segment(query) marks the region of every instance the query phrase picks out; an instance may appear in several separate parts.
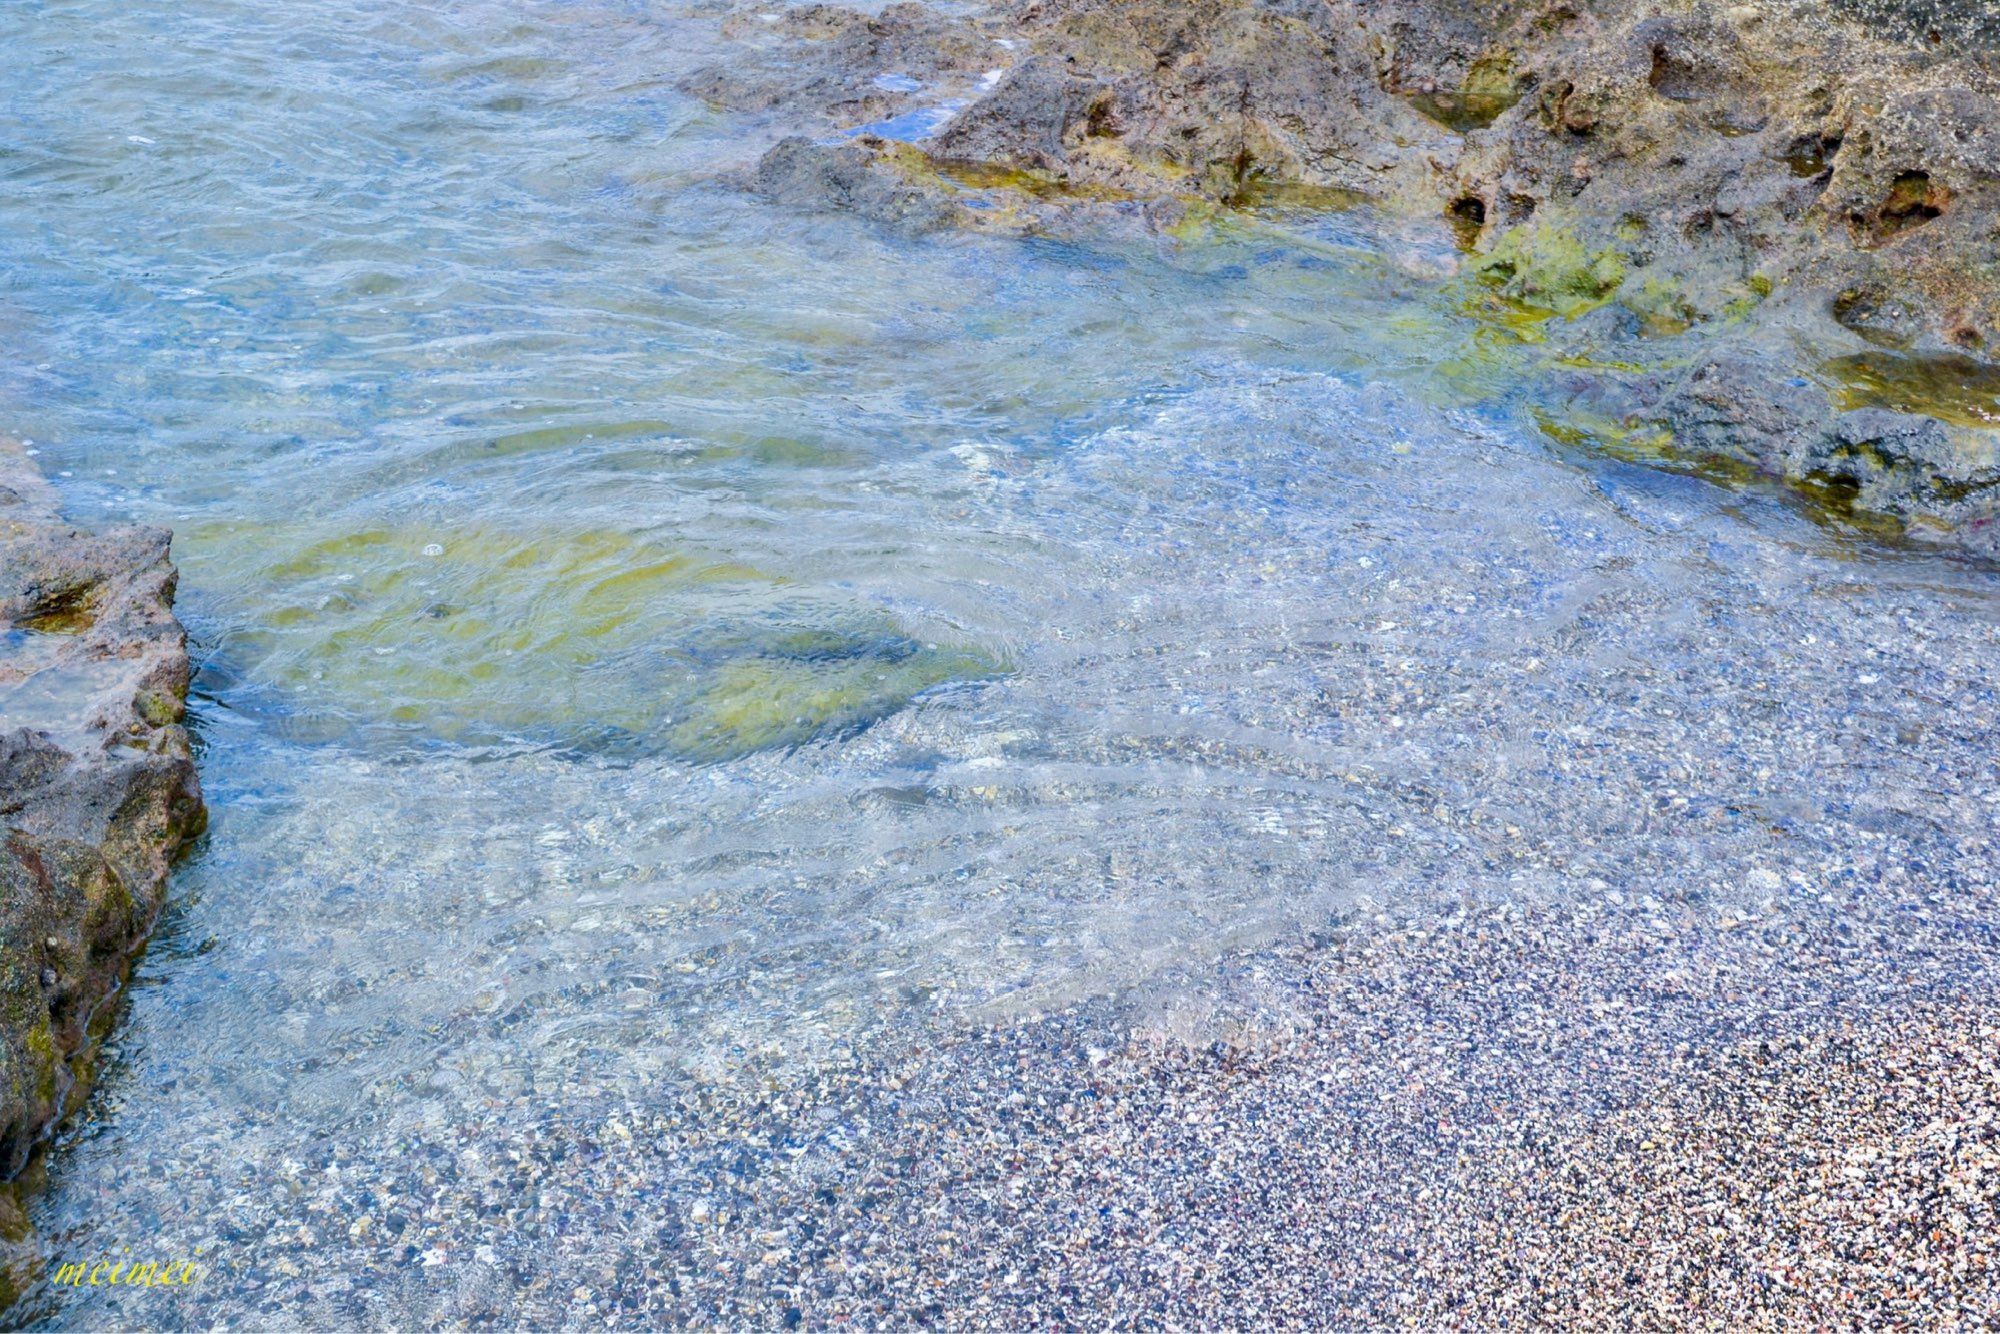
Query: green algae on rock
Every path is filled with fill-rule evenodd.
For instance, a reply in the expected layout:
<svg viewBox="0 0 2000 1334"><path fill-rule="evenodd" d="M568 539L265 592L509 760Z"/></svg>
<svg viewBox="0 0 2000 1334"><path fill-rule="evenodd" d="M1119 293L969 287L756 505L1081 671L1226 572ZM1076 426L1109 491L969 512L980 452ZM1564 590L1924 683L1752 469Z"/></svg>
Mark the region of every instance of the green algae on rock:
<svg viewBox="0 0 2000 1334"><path fill-rule="evenodd" d="M1590 251L1576 234L1562 228L1535 226L1509 231L1491 250L1474 260L1475 271L1497 283L1506 294L1520 302L1570 319L1606 303L1618 290L1626 275L1626 262L1616 249L1606 248Z"/></svg>
<svg viewBox="0 0 2000 1334"><path fill-rule="evenodd" d="M1586 442L1612 456L1653 464L1736 485L1763 478L1784 482L1802 497L1814 517L1874 538L1909 538L1990 553L1992 538L1985 520L1989 498L2000 483L2000 433L1960 425L1902 407L1898 400L1855 391L1836 392L1808 377L1793 374L1785 362L1745 347L1723 345L1684 364L1645 368L1593 368L1567 378L1556 374L1548 408L1539 419L1546 434L1564 443Z"/></svg>
<svg viewBox="0 0 2000 1334"><path fill-rule="evenodd" d="M994 661L969 651L944 652L893 633L869 638L824 633L781 636L721 658L688 698L666 736L670 751L694 760L722 760L764 749L787 747L855 731L898 709L921 692L954 681L980 680L996 673Z"/></svg>

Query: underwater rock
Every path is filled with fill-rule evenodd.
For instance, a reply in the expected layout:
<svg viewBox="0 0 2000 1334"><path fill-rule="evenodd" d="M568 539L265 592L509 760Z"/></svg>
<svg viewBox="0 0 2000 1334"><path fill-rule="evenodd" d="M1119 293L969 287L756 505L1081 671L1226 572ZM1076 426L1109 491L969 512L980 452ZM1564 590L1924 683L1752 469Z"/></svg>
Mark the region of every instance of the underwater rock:
<svg viewBox="0 0 2000 1334"><path fill-rule="evenodd" d="M1812 501L1818 512L1881 536L1905 536L1952 545L1986 557L2000 554L1995 520L2000 517L2000 433L1897 406L1853 403L1876 394L1894 401L1878 363L1872 390L1843 385L1838 391L1767 353L1737 349L1709 357L1680 372L1640 374L1579 370L1569 373L1561 394L1573 430L1552 432L1591 440L1618 453L1693 468L1723 479L1760 475L1790 483ZM1835 361L1826 374L1861 380L1844 362Z"/></svg>
<svg viewBox="0 0 2000 1334"><path fill-rule="evenodd" d="M169 533L148 527L87 534L60 520L53 493L19 446L0 440L0 823L0 1172L17 1172L75 1084L73 1064L89 1057L92 1014L116 989L160 910L173 857L204 827L204 808L183 716L189 671L185 637L171 610L177 574L169 560Z"/></svg>
<svg viewBox="0 0 2000 1334"><path fill-rule="evenodd" d="M957 208L942 185L929 185L912 180L881 157L887 146L877 140L852 141L835 145L820 144L795 135L773 146L755 167L752 185L755 192L777 203L802 211L843 210L919 231L947 228L959 220Z"/></svg>
<svg viewBox="0 0 2000 1334"><path fill-rule="evenodd" d="M1679 451L1705 459L1737 461L1778 477L1787 474L1788 461L1805 453L1835 413L1826 391L1782 365L1739 353L1714 357L1674 384L1659 406L1647 416L1670 432Z"/></svg>
<svg viewBox="0 0 2000 1334"><path fill-rule="evenodd" d="M1936 418L1867 407L1837 417L1792 465L1796 476L1830 488L1854 510L1944 529L1964 524L1972 546L1994 555L1988 529L2000 497L1987 494L2000 480L2000 462L1990 441L1959 442L1948 427Z"/></svg>
<svg viewBox="0 0 2000 1334"><path fill-rule="evenodd" d="M531 747L625 759L665 755L690 763L716 762L850 736L937 688L1000 676L1005 664L969 645L917 636L883 608L703 548L606 529L491 525L331 528L310 524L260 529L265 559L230 568L240 624L204 663L205 678L226 685L236 709L263 715L275 733L301 743Z"/></svg>
<svg viewBox="0 0 2000 1334"><path fill-rule="evenodd" d="M750 191L796 212L848 212L914 235L949 230L1017 237L1090 233L1101 236L1117 230L1156 232L1182 223L1188 210L1175 199L1136 197L1107 187L1075 188L1029 169L932 158L912 145L868 134L837 143L819 143L794 135L771 147L750 174Z"/></svg>

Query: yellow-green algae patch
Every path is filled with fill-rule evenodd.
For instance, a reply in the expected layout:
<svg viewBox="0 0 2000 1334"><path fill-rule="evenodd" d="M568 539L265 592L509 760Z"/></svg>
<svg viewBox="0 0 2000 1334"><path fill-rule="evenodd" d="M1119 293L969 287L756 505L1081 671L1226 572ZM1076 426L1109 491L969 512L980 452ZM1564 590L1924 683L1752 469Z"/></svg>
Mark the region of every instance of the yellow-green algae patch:
<svg viewBox="0 0 2000 1334"><path fill-rule="evenodd" d="M1570 230L1554 226L1529 225L1515 228L1502 236L1489 252L1474 261L1473 270L1497 286L1500 291L1517 302L1571 319L1608 302L1624 281L1627 263L1621 253L1611 247L1593 251Z"/></svg>
<svg viewBox="0 0 2000 1334"><path fill-rule="evenodd" d="M1734 490L1760 485L1773 485L1777 480L1743 459L1683 447L1671 431L1655 423L1628 424L1599 414L1572 411L1559 416L1542 411L1534 414L1538 427L1548 438L1562 445L1643 466L1695 476ZM1816 473L1782 479L1808 515L1818 522L1875 538L1892 540L1904 535L1910 526L1897 517L1860 508L1854 485Z"/></svg>
<svg viewBox="0 0 2000 1334"><path fill-rule="evenodd" d="M956 680L978 679L995 673L994 662L976 653L920 646L902 636L888 635L874 641L827 634L818 647L775 644L721 660L702 682L668 736L672 751L695 758L717 758L775 747L797 745L824 734L844 732L862 726L924 690Z"/></svg>
<svg viewBox="0 0 2000 1334"><path fill-rule="evenodd" d="M1247 176L1228 202L1230 206L1250 211L1284 211L1343 212L1369 205L1374 201L1366 194L1342 187L1286 180L1254 172Z"/></svg>
<svg viewBox="0 0 2000 1334"><path fill-rule="evenodd" d="M971 231L1004 235L1027 235L1041 231L1051 218L1032 206L1057 200L1081 203L1122 201L1132 196L1110 185L1072 179L1003 164L934 158L913 145L893 141L867 140L878 160L914 189L947 200L955 206L955 223Z"/></svg>
<svg viewBox="0 0 2000 1334"><path fill-rule="evenodd" d="M1502 114L1519 102L1521 95L1519 82L1515 75L1511 53L1501 52L1488 55L1474 62L1458 89L1406 94L1410 104L1428 117L1461 134L1488 127Z"/></svg>
<svg viewBox="0 0 2000 1334"><path fill-rule="evenodd" d="M1823 365L1822 372L1834 385L1844 408L1879 407L1932 416L1961 427L1990 428L2000 425L2000 367L1952 354L1917 356L1871 351L1835 359Z"/></svg>
<svg viewBox="0 0 2000 1334"><path fill-rule="evenodd" d="M519 532L492 526L426 530L382 527L298 541L291 551L228 576L241 593L231 618L247 627L224 644L221 657L259 695L323 731L376 723L470 744L514 739L616 750L662 750L695 760L714 760L849 732L901 708L919 693L944 683L993 677L1003 666L974 647L920 642L887 613L773 575L724 556L611 531ZM243 534L198 529L187 535L188 566L200 570L206 554L242 544Z"/></svg>
<svg viewBox="0 0 2000 1334"><path fill-rule="evenodd" d="M1651 337L1670 337L1685 333L1701 319L1700 313L1677 286L1656 275L1650 275L1635 287L1627 287L1621 297L1621 303L1638 317L1641 332Z"/></svg>
<svg viewBox="0 0 2000 1334"><path fill-rule="evenodd" d="M1533 415L1538 427L1547 437L1567 447L1584 449L1629 463L1694 475L1732 488L1747 486L1761 479L1758 469L1743 460L1682 448L1671 431L1654 423L1629 424L1601 414L1573 411L1557 415L1539 410Z"/></svg>

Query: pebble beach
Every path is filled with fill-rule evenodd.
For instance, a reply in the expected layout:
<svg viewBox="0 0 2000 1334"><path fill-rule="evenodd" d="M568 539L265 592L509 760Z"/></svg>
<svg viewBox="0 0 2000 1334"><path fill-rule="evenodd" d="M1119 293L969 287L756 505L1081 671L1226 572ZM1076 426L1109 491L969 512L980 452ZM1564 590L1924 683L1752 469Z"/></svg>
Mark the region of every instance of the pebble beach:
<svg viewBox="0 0 2000 1334"><path fill-rule="evenodd" d="M79 945L110 1000L81 1000L17 938L12 1043L73 1074L17 1139L27 1167L0 1204L9 1329L1966 1329L2000 1325L2000 761L2000 590L1993 555L2000 393L1959 280L1991 173L1922 115L1884 114L1927 172L1828 132L1815 90L1737 77L1805 20L1792 0L1655 20L1620 0L1565 38L1407 0L1394 52L1349 1L887 5L471 0L440 6L73 3L0 8L0 306L23 331L0 354L0 424L52 544L143 547L172 696L133 696L198 770L209 814L150 844L164 906L119 921L130 972ZM1973 98L1923 32L1861 0L1838 6L1854 81L1918 70L1909 98ZM0 662L46 702L91 602L37 577ZM1678 231L1592 207L1713 180L1746 185ZM1863 283L1938 245L1903 304ZM169 1285L76 1281L145 1258L181 1276ZM1862 201L1829 231L1791 227L1828 190ZM1251 144L1250 95L1303 112ZM1778 238L1753 274L1731 229ZM70 879L119 902L86 857Z"/></svg>

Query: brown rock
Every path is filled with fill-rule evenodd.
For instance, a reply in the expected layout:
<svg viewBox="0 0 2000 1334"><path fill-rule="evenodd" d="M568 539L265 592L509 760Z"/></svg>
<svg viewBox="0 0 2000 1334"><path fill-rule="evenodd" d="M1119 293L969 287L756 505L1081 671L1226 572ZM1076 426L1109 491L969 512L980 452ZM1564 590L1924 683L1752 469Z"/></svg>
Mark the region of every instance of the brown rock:
<svg viewBox="0 0 2000 1334"><path fill-rule="evenodd" d="M161 909L171 860L204 825L204 809L183 717L189 670L184 634L171 610L176 574L168 559L169 533L146 527L87 534L59 518L53 493L18 445L0 439L0 1172L18 1172L37 1139L60 1114L75 1077L73 1064L88 1057L90 1016L114 993Z"/></svg>

